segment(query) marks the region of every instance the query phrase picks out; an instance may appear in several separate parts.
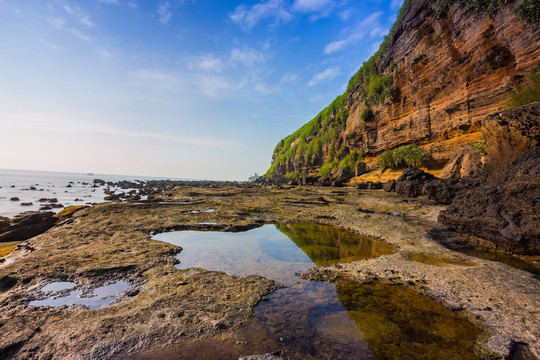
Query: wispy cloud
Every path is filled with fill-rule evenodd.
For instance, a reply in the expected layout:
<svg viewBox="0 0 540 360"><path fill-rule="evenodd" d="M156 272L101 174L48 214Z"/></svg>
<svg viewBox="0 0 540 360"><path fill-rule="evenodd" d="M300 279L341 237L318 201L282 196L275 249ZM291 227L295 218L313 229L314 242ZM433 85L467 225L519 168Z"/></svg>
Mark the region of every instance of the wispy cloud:
<svg viewBox="0 0 540 360"><path fill-rule="evenodd" d="M197 79L202 93L209 97L220 97L228 93L228 91L236 87L226 78L222 76L211 76L205 75Z"/></svg>
<svg viewBox="0 0 540 360"><path fill-rule="evenodd" d="M261 21L268 19L273 20L273 24L278 24L282 22L291 20L293 17L287 8L284 0L264 0L266 1L261 1L251 6L241 5L235 8L234 12L229 15L232 21L240 25L242 29L249 30Z"/></svg>
<svg viewBox="0 0 540 360"><path fill-rule="evenodd" d="M328 68L321 72L314 75L307 85L309 86L313 86L321 82L322 81L326 81L331 80L338 76L340 73L340 68L338 67L330 67L332 68Z"/></svg>
<svg viewBox="0 0 540 360"><path fill-rule="evenodd" d="M128 6L133 9L138 9L138 4L135 2L131 1L127 3Z"/></svg>
<svg viewBox="0 0 540 360"><path fill-rule="evenodd" d="M94 122L73 121L72 119L66 120L61 119L62 116L55 114L29 112L18 114L0 114L0 125L4 128L27 130L36 130L56 133L60 132L85 134L92 133L114 135L125 137L136 137L192 145L220 148L237 148L242 146L240 144L224 140L202 137L190 137L159 133L115 128L102 124Z"/></svg>
<svg viewBox="0 0 540 360"><path fill-rule="evenodd" d="M60 30L63 29L66 22L64 18L62 17L51 17L46 19L56 28Z"/></svg>
<svg viewBox="0 0 540 360"><path fill-rule="evenodd" d="M264 61L265 57L263 53L259 51L252 49L248 48L240 49L232 49L230 58L232 62L235 62L243 64L247 66L251 66L256 63Z"/></svg>
<svg viewBox="0 0 540 360"><path fill-rule="evenodd" d="M392 0L390 6L392 10L396 10L400 8L402 6L403 2L403 0Z"/></svg>
<svg viewBox="0 0 540 360"><path fill-rule="evenodd" d="M114 58L114 55L108 51L104 49L98 49L98 53L103 57L108 59L113 58Z"/></svg>
<svg viewBox="0 0 540 360"><path fill-rule="evenodd" d="M293 5L293 9L297 11L304 12L316 12L325 10L329 8L333 7L333 0L295 0Z"/></svg>
<svg viewBox="0 0 540 360"><path fill-rule="evenodd" d="M140 84L157 88L163 88L167 89L172 87L178 83L178 81L175 73L169 72L163 72L155 70L143 69L140 70L128 72L128 77Z"/></svg>
<svg viewBox="0 0 540 360"><path fill-rule="evenodd" d="M294 73L290 73L285 75L281 78L280 83L292 83L296 81L298 77L298 74Z"/></svg>
<svg viewBox="0 0 540 360"><path fill-rule="evenodd" d="M207 72L220 72L224 69L225 65L223 61L219 58L215 57L215 55L211 54L200 56L195 58L188 63L188 68L192 70L201 70Z"/></svg>
<svg viewBox="0 0 540 360"><path fill-rule="evenodd" d="M370 35L372 37L378 36L383 30L375 31L372 30L377 29L382 29L380 23L380 19L382 15L382 12L375 12L370 15L365 19L358 24L353 28L345 32L347 35L342 39L334 41L330 43L325 47L324 52L326 54L330 54L339 51L343 49L349 45L358 41L365 37L366 35Z"/></svg>
<svg viewBox="0 0 540 360"><path fill-rule="evenodd" d="M166 24L171 20L172 16L171 6L170 2L164 2L166 3L161 3L158 8L158 19L160 23L165 24Z"/></svg>
<svg viewBox="0 0 540 360"><path fill-rule="evenodd" d="M91 21L89 16L83 13L78 7L74 8L73 8L68 5L64 5L64 7L65 11L72 15L79 22L84 25L88 27L95 27L95 24Z"/></svg>
<svg viewBox="0 0 540 360"><path fill-rule="evenodd" d="M70 28L69 31L70 33L79 38L85 41L89 42L93 42L94 40L92 37L88 36L85 34L76 29Z"/></svg>
<svg viewBox="0 0 540 360"><path fill-rule="evenodd" d="M98 0L99 2L106 3L112 3L117 4L118 2L118 0Z"/></svg>

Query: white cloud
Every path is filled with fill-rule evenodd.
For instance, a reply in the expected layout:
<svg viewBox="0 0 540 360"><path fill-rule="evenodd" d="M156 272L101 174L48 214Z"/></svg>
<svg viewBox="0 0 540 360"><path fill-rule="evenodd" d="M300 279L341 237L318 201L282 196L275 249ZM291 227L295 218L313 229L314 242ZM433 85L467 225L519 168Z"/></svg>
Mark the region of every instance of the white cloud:
<svg viewBox="0 0 540 360"><path fill-rule="evenodd" d="M241 5L235 8L234 12L229 15L231 20L241 26L245 30L249 30L261 21L265 19L273 19L276 24L284 21L288 21L292 19L292 16L286 8L285 0L266 0L255 4L255 5L249 7L245 5Z"/></svg>
<svg viewBox="0 0 540 360"><path fill-rule="evenodd" d="M260 82L255 85L254 90L259 93L265 95L276 93L279 89L275 87L272 87L270 88L265 84L261 82Z"/></svg>
<svg viewBox="0 0 540 360"><path fill-rule="evenodd" d="M93 42L94 40L94 39L88 36L76 29L72 29L72 28L68 30L75 36L85 41L89 42Z"/></svg>
<svg viewBox="0 0 540 360"><path fill-rule="evenodd" d="M108 59L110 58L114 58L114 55L108 51L104 49L98 49L98 53L103 57Z"/></svg>
<svg viewBox="0 0 540 360"><path fill-rule="evenodd" d="M189 69L196 70L196 69L211 72L220 72L224 69L224 64L222 60L216 57L212 54L208 54L194 59L194 60L187 65Z"/></svg>
<svg viewBox="0 0 540 360"><path fill-rule="evenodd" d="M307 85L309 86L313 86L323 81L331 80L338 76L340 72L340 68L338 67L332 67L314 75Z"/></svg>
<svg viewBox="0 0 540 360"><path fill-rule="evenodd" d="M298 74L294 73L290 73L285 75L284 75L281 80L280 83L292 83L296 81L298 77Z"/></svg>
<svg viewBox="0 0 540 360"><path fill-rule="evenodd" d="M391 9L395 10L399 9L402 5L403 4L403 0L392 0L390 5Z"/></svg>
<svg viewBox="0 0 540 360"><path fill-rule="evenodd" d="M64 26L66 21L65 20L63 17L54 17L46 19L56 28L60 30L63 29Z"/></svg>
<svg viewBox="0 0 540 360"><path fill-rule="evenodd" d="M118 3L118 0L98 0L99 2L108 3L116 3L114 4Z"/></svg>
<svg viewBox="0 0 540 360"><path fill-rule="evenodd" d="M380 23L380 19L382 15L382 12L375 12L370 15L353 28L348 31L348 35L343 39L337 40L330 43L326 46L324 50L324 54L330 54L341 50L347 46L362 39L367 35L373 37L377 36L381 32L374 32L373 29L377 29L381 28Z"/></svg>
<svg viewBox="0 0 540 360"><path fill-rule="evenodd" d="M91 21L89 16L85 14L77 7L74 9L68 5L64 5L64 7L65 11L72 15L79 22L84 25L88 27L95 27L95 24Z"/></svg>
<svg viewBox="0 0 540 360"><path fill-rule="evenodd" d="M231 61L241 63L247 66L251 66L255 63L264 61L265 57L263 53L253 49L233 49L231 53Z"/></svg>
<svg viewBox="0 0 540 360"><path fill-rule="evenodd" d="M211 97L217 97L221 96L227 92L234 87L226 78L219 76L202 76L198 81L200 85L201 92L205 95Z"/></svg>
<svg viewBox="0 0 540 360"><path fill-rule="evenodd" d="M178 82L175 73L166 73L155 70L142 69L136 71L128 72L128 76L133 80L143 85L159 88L170 88Z"/></svg>
<svg viewBox="0 0 540 360"><path fill-rule="evenodd" d="M329 43L325 48L324 51L325 54L330 54L341 50L347 46L348 44L349 43L345 40L340 40Z"/></svg>
<svg viewBox="0 0 540 360"><path fill-rule="evenodd" d="M314 12L325 11L333 7L333 0L295 0L293 5L293 9L300 12Z"/></svg>
<svg viewBox="0 0 540 360"><path fill-rule="evenodd" d="M158 8L158 18L159 22L163 24L167 24L171 19L172 17L172 13L170 9L171 5L170 2L164 2L166 3L161 3Z"/></svg>
<svg viewBox="0 0 540 360"><path fill-rule="evenodd" d="M128 6L133 9L137 9L138 8L138 4L132 1L130 1L129 3L128 1Z"/></svg>

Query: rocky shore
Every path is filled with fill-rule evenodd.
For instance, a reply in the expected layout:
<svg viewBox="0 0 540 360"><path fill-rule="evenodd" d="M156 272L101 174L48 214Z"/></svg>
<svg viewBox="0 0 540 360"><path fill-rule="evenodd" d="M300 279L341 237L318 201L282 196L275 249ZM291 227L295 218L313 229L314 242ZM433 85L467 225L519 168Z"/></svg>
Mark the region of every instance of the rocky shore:
<svg viewBox="0 0 540 360"><path fill-rule="evenodd" d="M440 244L442 236L453 243L466 242L463 238L436 223L439 212L447 207L422 199L407 199L384 191L321 187L265 187L254 184L212 183L205 184L165 183L160 185L153 184L148 199L106 203L82 209L59 221L45 233L23 241L0 265L0 326L4 335L0 340L0 352L13 359L80 358L112 358L178 342L224 334L234 337L234 331L249 322L253 307L277 286L270 280L258 276L238 277L202 269L177 270L174 266L180 248L151 239L152 234L175 230L205 230L242 231L270 223L313 222L328 224L381 240L396 247L395 253L373 259L312 269L307 278L330 281L342 277L365 283L379 282L406 286L437 300L449 308L462 313L485 331L477 342L477 352L482 358L506 357L519 346L538 358L540 354L540 281L537 276L504 264L477 258L453 251ZM85 291L119 280L128 281L129 287L112 304L91 311L81 306L39 307L29 306L29 302L46 296L40 290L44 285L57 281L70 281Z"/></svg>

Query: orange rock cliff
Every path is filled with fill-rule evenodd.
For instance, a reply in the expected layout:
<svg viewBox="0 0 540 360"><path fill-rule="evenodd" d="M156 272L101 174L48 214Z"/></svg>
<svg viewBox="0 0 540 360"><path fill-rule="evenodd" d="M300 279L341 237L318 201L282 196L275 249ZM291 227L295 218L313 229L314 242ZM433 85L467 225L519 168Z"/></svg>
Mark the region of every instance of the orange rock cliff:
<svg viewBox="0 0 540 360"><path fill-rule="evenodd" d="M413 142L431 154L430 167L440 168L462 149L482 140L481 122L486 116L500 110L514 88L540 68L540 22L517 16L515 10L521 1L514 1L502 7L491 17L460 2L444 7L441 1L416 0L406 2L394 27L376 55L365 64L350 82L348 90L314 119L279 143L274 152L271 166L267 173L268 178L286 175L290 178L325 173L324 167L337 171L341 162L352 154L359 154L367 166L356 173L377 169L377 157L383 152Z"/></svg>

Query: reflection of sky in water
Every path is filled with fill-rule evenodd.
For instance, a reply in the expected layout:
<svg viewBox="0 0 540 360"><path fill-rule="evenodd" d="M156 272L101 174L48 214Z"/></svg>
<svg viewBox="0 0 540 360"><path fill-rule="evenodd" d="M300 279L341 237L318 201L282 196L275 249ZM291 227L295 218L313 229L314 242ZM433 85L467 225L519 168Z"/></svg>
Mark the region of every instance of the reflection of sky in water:
<svg viewBox="0 0 540 360"><path fill-rule="evenodd" d="M54 282L44 286L44 287L40 290L44 292L49 291L58 291L71 288L76 286L76 284L71 282Z"/></svg>
<svg viewBox="0 0 540 360"><path fill-rule="evenodd" d="M229 274L242 276L256 274L287 284L301 280L294 276L295 272L305 271L315 265L303 251L273 225L267 225L247 232L238 233L193 231L182 231L158 234L154 239L170 243L184 248L177 258L182 262L177 267L181 269L193 267L199 267L211 270L223 271Z"/></svg>
<svg viewBox="0 0 540 360"><path fill-rule="evenodd" d="M29 305L34 306L49 306L72 305L84 305L91 309L98 309L114 301L117 294L128 289L130 283L123 281L117 281L117 282L94 289L91 293L81 298L81 290L73 290L66 296L55 298L52 297L47 299L31 301ZM65 287L53 290L44 289L51 284L53 287L59 287L60 282L50 284L43 288L42 291L57 291L68 288L70 287ZM66 284L73 284L71 283L63 283Z"/></svg>

